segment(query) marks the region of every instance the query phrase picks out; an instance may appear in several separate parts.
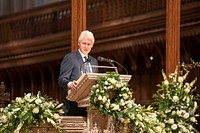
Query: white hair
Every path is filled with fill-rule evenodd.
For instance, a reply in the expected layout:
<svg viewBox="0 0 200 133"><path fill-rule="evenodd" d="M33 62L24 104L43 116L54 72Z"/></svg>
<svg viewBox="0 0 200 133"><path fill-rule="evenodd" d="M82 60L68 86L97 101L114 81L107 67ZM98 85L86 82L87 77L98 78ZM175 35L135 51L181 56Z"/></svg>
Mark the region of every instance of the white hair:
<svg viewBox="0 0 200 133"><path fill-rule="evenodd" d="M78 42L80 42L85 38L87 38L91 40L94 45L94 43L95 41L93 33L87 30L83 31L82 31L78 39Z"/></svg>

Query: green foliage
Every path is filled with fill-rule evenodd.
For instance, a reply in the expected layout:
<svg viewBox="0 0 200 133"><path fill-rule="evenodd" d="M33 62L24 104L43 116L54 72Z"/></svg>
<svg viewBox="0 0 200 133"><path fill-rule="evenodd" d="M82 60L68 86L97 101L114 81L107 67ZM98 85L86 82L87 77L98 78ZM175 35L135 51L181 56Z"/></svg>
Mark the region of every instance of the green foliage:
<svg viewBox="0 0 200 133"><path fill-rule="evenodd" d="M197 101L195 100L199 100L199 96L198 95L194 95L194 90L195 92L196 88L194 85L197 79L196 78L191 82L190 83L186 82L185 81L188 75L189 71L185 71L184 75L180 76L178 76L178 69L176 69L175 72L170 74L169 77L170 80L168 80L164 72L162 70L163 79L162 84L157 85L158 89L157 93L153 95L154 102L153 104L158 113L158 118L163 125L164 123L166 132L177 133L185 133L198 132L194 127L194 125L198 123L197 122L196 118L199 114L196 114L197 106Z"/></svg>
<svg viewBox="0 0 200 133"><path fill-rule="evenodd" d="M113 73L107 73L107 75L105 76L99 77L97 81L97 84L93 85L91 92L90 101L90 103L94 109L98 110L102 115L111 117L114 119L115 123L116 130L118 130L120 125L131 127L134 127L134 132L137 133L145 132L158 133L163 133L163 128L156 117L156 112L154 112L150 106L146 108L146 107L140 105L135 103L132 97L132 93L129 88L127 82L122 81L119 74Z"/></svg>
<svg viewBox="0 0 200 133"><path fill-rule="evenodd" d="M24 97L18 97L14 100L6 107L0 109L0 132L6 133L10 133L14 132L17 133L21 130L24 130L25 132L29 132L29 126L39 126L41 122L42 123L48 123L50 124L60 131L61 131L59 126L58 125L58 120L60 119L59 114L64 112L60 109L62 105L63 104L60 104L56 101L52 99L47 96L42 97L39 91L36 96L31 94L31 93L26 94Z"/></svg>

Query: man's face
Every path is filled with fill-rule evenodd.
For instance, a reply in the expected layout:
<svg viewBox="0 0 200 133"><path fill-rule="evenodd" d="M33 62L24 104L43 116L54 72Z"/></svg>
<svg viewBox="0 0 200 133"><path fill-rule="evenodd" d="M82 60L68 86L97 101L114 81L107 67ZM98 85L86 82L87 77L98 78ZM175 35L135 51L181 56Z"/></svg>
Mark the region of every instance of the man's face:
<svg viewBox="0 0 200 133"><path fill-rule="evenodd" d="M93 46L93 45L92 41L88 38L84 38L83 40L82 38L82 41L78 43L79 48L84 55L90 54L89 53L91 50Z"/></svg>

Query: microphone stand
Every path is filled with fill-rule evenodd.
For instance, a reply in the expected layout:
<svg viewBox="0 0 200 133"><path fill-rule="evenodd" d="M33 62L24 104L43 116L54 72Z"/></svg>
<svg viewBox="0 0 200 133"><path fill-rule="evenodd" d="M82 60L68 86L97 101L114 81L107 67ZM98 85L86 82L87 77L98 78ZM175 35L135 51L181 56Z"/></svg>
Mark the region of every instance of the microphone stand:
<svg viewBox="0 0 200 133"><path fill-rule="evenodd" d="M110 65L114 67L115 67L114 63L110 62L109 63ZM115 70L118 75L118 70L116 68Z"/></svg>
<svg viewBox="0 0 200 133"><path fill-rule="evenodd" d="M113 62L114 62L124 69L127 75L128 75L128 70L127 72L126 68L116 61L113 60ZM112 62L112 64L113 64L113 63Z"/></svg>
<svg viewBox="0 0 200 133"><path fill-rule="evenodd" d="M122 67L125 71L128 76L128 72L125 67L124 67L119 63L116 61L110 59L104 58L100 56L97 58L99 61L104 61L109 63L111 66L115 67L114 63L115 63ZM118 74L118 71L117 72Z"/></svg>

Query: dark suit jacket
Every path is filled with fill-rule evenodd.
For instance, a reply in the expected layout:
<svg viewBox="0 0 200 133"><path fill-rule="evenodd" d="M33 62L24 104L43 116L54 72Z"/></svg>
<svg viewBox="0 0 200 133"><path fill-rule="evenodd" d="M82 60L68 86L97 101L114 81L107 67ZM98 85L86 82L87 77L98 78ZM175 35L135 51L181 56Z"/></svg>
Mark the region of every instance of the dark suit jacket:
<svg viewBox="0 0 200 133"><path fill-rule="evenodd" d="M66 113L68 110L72 110L74 112L79 109L75 109L75 110L71 109L75 107L71 107L71 106L76 106L75 103L71 102L66 99L67 93L67 85L70 81L77 80L78 80L82 73L81 72L81 67L83 63L84 63L82 58L81 55L78 50L70 53L66 55L65 56L61 64L60 71L60 76L59 74L58 82L59 86L63 88L64 90L64 107L63 109ZM90 60L91 65L98 65L98 61L93 57L90 55L88 55ZM97 69L93 69L94 74L95 73L99 71ZM70 105L70 103L74 103L72 104ZM74 115L76 115L75 113ZM77 115L79 115L78 113Z"/></svg>

